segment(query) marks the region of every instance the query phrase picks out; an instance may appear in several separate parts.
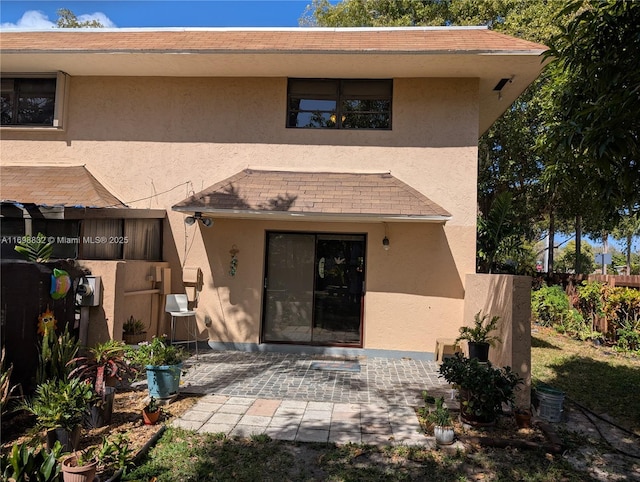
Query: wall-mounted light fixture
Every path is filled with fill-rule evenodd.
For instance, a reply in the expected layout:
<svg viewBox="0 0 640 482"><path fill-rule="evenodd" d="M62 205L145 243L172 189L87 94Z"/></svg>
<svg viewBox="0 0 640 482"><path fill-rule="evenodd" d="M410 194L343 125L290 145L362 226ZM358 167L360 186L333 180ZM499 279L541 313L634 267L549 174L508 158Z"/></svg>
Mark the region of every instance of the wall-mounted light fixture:
<svg viewBox="0 0 640 482"><path fill-rule="evenodd" d="M501 78L498 82L493 89L493 91L497 92L498 97L498 101L502 99L502 91L506 84L508 83L512 83L514 78L514 76L509 77L511 78Z"/></svg>
<svg viewBox="0 0 640 482"><path fill-rule="evenodd" d="M184 220L186 224L190 226L194 224L197 220L200 220L202 224L206 227L210 227L214 224L212 219L207 217L203 217L201 212L195 212L193 216L187 216Z"/></svg>
<svg viewBox="0 0 640 482"><path fill-rule="evenodd" d="M390 247L390 242L388 238L387 225L387 223L383 223L384 227L384 237L382 241L383 250L388 251Z"/></svg>

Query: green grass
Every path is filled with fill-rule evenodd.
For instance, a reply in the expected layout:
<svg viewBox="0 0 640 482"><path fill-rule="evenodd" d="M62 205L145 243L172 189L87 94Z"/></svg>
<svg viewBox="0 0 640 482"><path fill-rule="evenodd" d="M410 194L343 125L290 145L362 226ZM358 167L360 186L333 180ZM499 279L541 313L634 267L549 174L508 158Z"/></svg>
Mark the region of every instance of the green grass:
<svg viewBox="0 0 640 482"><path fill-rule="evenodd" d="M587 341L583 342L556 334L553 330L540 328L532 337L532 374L534 384L540 382L565 391L567 397L575 401L599 414L606 414L614 418L618 423L640 435L640 405L638 399L640 392L640 357L620 354L608 347L598 347Z"/></svg>
<svg viewBox="0 0 640 482"><path fill-rule="evenodd" d="M482 449L469 454L446 454L440 451L411 446L377 447L352 444L337 446L330 444L302 444L268 440L264 438L240 439L223 438L218 435L202 434L169 428L141 466L128 474L123 480L150 481L154 476L158 482L223 481L402 481L426 480L440 482L485 480L504 481L580 481L591 480L588 475L572 468L561 458L534 451L524 452L507 449Z"/></svg>

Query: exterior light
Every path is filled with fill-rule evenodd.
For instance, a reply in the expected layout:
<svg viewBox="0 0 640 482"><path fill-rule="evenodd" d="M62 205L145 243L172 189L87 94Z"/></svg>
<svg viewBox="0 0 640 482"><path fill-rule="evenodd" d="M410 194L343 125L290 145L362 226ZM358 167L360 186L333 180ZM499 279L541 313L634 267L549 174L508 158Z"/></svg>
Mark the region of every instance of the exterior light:
<svg viewBox="0 0 640 482"><path fill-rule="evenodd" d="M197 220L200 220L205 227L211 227L214 223L213 219L203 217L201 212L195 212L193 216L187 216L185 219L185 224L189 225L190 226L194 224Z"/></svg>
<svg viewBox="0 0 640 482"><path fill-rule="evenodd" d="M390 247L390 243L388 238L389 237L385 236L382 241L383 249L386 251L388 251Z"/></svg>

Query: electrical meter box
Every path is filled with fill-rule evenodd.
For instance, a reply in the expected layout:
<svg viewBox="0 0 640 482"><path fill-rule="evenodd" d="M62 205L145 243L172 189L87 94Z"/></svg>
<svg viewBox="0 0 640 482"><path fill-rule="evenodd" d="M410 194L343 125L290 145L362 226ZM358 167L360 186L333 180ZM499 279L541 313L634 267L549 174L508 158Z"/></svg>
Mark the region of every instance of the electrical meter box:
<svg viewBox="0 0 640 482"><path fill-rule="evenodd" d="M81 306L100 306L101 281L101 277L89 275L90 276L83 276L80 280L76 290L77 303Z"/></svg>

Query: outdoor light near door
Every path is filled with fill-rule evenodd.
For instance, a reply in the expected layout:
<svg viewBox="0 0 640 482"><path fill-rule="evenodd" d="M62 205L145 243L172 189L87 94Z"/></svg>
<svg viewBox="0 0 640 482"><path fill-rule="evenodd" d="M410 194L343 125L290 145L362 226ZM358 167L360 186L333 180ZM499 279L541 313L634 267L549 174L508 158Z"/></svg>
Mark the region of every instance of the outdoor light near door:
<svg viewBox="0 0 640 482"><path fill-rule="evenodd" d="M383 248L385 251L389 250L390 246L390 244L389 240L387 236L385 236L382 241Z"/></svg>
<svg viewBox="0 0 640 482"><path fill-rule="evenodd" d="M213 224L213 220L210 218L202 217L202 213L198 212L197 212L192 216L187 216L184 221L185 221L185 224L189 225L189 226L194 224L197 220L200 220L205 227L211 227Z"/></svg>

